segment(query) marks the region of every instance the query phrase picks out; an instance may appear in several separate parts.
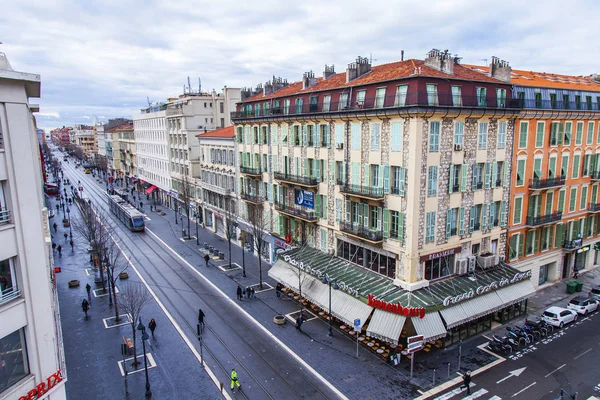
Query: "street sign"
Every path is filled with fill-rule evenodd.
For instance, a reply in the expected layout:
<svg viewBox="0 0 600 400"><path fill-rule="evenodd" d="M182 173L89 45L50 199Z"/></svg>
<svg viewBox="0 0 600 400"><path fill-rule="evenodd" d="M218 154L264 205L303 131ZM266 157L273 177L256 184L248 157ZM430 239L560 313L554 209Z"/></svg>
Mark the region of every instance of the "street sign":
<svg viewBox="0 0 600 400"><path fill-rule="evenodd" d="M422 335L416 335L414 336L408 337L407 342L408 344L416 342L421 342L424 340L424 336Z"/></svg>
<svg viewBox="0 0 600 400"><path fill-rule="evenodd" d="M359 327L360 325L360 321L361 323L360 319L355 319L354 321L354 325L355 327Z"/></svg>
<svg viewBox="0 0 600 400"><path fill-rule="evenodd" d="M407 354L412 354L423 349L424 346L421 344L418 345L418 346L406 348L408 349L406 350Z"/></svg>

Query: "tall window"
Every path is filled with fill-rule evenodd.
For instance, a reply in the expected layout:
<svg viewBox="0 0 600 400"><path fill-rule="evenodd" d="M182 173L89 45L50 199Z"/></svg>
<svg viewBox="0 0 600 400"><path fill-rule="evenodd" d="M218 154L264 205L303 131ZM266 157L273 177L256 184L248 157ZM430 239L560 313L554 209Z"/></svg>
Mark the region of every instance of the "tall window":
<svg viewBox="0 0 600 400"><path fill-rule="evenodd" d="M586 144L590 145L593 143L594 133L594 122L589 120L588 125L586 140Z"/></svg>
<svg viewBox="0 0 600 400"><path fill-rule="evenodd" d="M570 191L569 206L569 212L574 212L576 209L577 189L577 187L572 187Z"/></svg>
<svg viewBox="0 0 600 400"><path fill-rule="evenodd" d="M335 133L336 147L340 147L344 142L344 136L345 124L341 123L336 123L335 128Z"/></svg>
<svg viewBox="0 0 600 400"><path fill-rule="evenodd" d="M432 197L437 195L438 181L438 166L430 166L428 169L428 197Z"/></svg>
<svg viewBox="0 0 600 400"><path fill-rule="evenodd" d="M477 205L473 205L470 210L470 231L472 232L477 231L481 229L481 223L480 225L481 217L481 212L482 206L483 205L479 204Z"/></svg>
<svg viewBox="0 0 600 400"><path fill-rule="evenodd" d="M521 224L522 212L522 204L523 198L521 197L515 197L514 201L513 220L513 224L516 225Z"/></svg>
<svg viewBox="0 0 600 400"><path fill-rule="evenodd" d="M301 98L296 98L295 101L296 114L301 114L303 110L303 99Z"/></svg>
<svg viewBox="0 0 600 400"><path fill-rule="evenodd" d="M365 99L366 95L366 90L359 90L358 92L357 90L356 100L357 106L361 108L364 106Z"/></svg>
<svg viewBox="0 0 600 400"><path fill-rule="evenodd" d="M523 120L520 124L519 139L519 143L518 147L523 149L527 147L528 127L528 122L524 121Z"/></svg>
<svg viewBox="0 0 600 400"><path fill-rule="evenodd" d="M580 145L582 144L583 132L583 122L579 121L581 122L577 122L576 129L576 136L575 143L576 145Z"/></svg>
<svg viewBox="0 0 600 400"><path fill-rule="evenodd" d="M406 105L406 99L407 95L408 85L399 85L396 90L395 105L399 107L402 107Z"/></svg>
<svg viewBox="0 0 600 400"><path fill-rule="evenodd" d="M499 122L498 125L497 146L500 150L501 149L505 148L506 144L506 137L507 123L505 122Z"/></svg>
<svg viewBox="0 0 600 400"><path fill-rule="evenodd" d="M371 144L370 142L371 151L379 151L380 149L380 125L377 123L375 123L370 125L371 131Z"/></svg>
<svg viewBox="0 0 600 400"><path fill-rule="evenodd" d="M581 155L579 154L575 154L573 158L573 165L572 174L572 178L575 179L579 177L580 169L580 161Z"/></svg>
<svg viewBox="0 0 600 400"><path fill-rule="evenodd" d="M391 122L391 151L393 152L402 151L402 144L403 136L402 138L403 122Z"/></svg>
<svg viewBox="0 0 600 400"><path fill-rule="evenodd" d="M432 121L431 123L430 121L429 138L429 151L432 152L438 152L439 150L440 134L440 122L438 121Z"/></svg>
<svg viewBox="0 0 600 400"><path fill-rule="evenodd" d="M572 122L565 122L564 135L564 145L570 145L570 143L572 135Z"/></svg>
<svg viewBox="0 0 600 400"><path fill-rule="evenodd" d="M486 88L484 87L477 87L476 90L477 101L477 105L480 107L486 107L487 103L486 100Z"/></svg>
<svg viewBox="0 0 600 400"><path fill-rule="evenodd" d="M348 96L349 94L347 92L340 94L339 110L344 110L347 106L348 100Z"/></svg>
<svg viewBox="0 0 600 400"><path fill-rule="evenodd" d="M463 145L464 131L464 122L455 122L454 127L454 139L453 141L454 145L458 145L462 146Z"/></svg>
<svg viewBox="0 0 600 400"><path fill-rule="evenodd" d="M488 128L488 123L486 122L480 122L479 125L478 144L478 148L481 149L485 150L487 148Z"/></svg>
<svg viewBox="0 0 600 400"><path fill-rule="evenodd" d="M428 242L433 242L435 239L435 234L436 216L436 212L427 212L426 215L426 230L425 241Z"/></svg>
<svg viewBox="0 0 600 400"><path fill-rule="evenodd" d="M446 237L449 238L449 237L457 235L457 224L459 212L459 208L454 208L447 211L446 224Z"/></svg>
<svg viewBox="0 0 600 400"><path fill-rule="evenodd" d="M478 163L478 164L473 165L472 184L472 190L478 190L483 189L483 179L484 165L486 165L482 163Z"/></svg>
<svg viewBox="0 0 600 400"><path fill-rule="evenodd" d="M353 123L351 127L352 127L351 132L352 150L360 150L361 132L361 125L358 123Z"/></svg>
<svg viewBox="0 0 600 400"><path fill-rule="evenodd" d="M427 84L426 87L428 99L428 105L432 106L436 106L439 105L438 98L438 96L437 85L433 84Z"/></svg>
<svg viewBox="0 0 600 400"><path fill-rule="evenodd" d="M3 351L3 355L0 359L3 376L0 382L0 394L31 373L30 372L25 337L24 327L1 338L0 339L0 347Z"/></svg>
<svg viewBox="0 0 600 400"><path fill-rule="evenodd" d="M451 88L452 92L452 96L453 106L457 107L461 107L462 106L462 102L461 87L459 86L452 86Z"/></svg>
<svg viewBox="0 0 600 400"><path fill-rule="evenodd" d="M498 89L496 90L497 98L497 107L500 108L504 108L506 105L506 89Z"/></svg>
<svg viewBox="0 0 600 400"><path fill-rule="evenodd" d="M329 112L330 110L331 95L325 95L323 98L323 112Z"/></svg>
<svg viewBox="0 0 600 400"><path fill-rule="evenodd" d="M543 147L544 143L544 136L545 124L543 121L539 121L538 123L537 121L536 137L536 141L535 145L538 149L539 148Z"/></svg>
<svg viewBox="0 0 600 400"><path fill-rule="evenodd" d="M376 108L380 108L384 106L386 89L387 88L383 87L381 88L377 88L376 92L375 105Z"/></svg>

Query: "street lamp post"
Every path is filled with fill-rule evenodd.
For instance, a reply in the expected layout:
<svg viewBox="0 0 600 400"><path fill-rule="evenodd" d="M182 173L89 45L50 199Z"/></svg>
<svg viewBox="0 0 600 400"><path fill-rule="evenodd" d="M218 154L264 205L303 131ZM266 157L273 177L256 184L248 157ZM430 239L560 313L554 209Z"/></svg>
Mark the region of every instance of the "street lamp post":
<svg viewBox="0 0 600 400"><path fill-rule="evenodd" d="M110 261L107 255L105 255L104 262L109 282L109 288L108 286L109 294L109 307L112 307L113 302L112 295L112 290L111 288L113 284L113 280L110 268Z"/></svg>
<svg viewBox="0 0 600 400"><path fill-rule="evenodd" d="M201 367L204 368L203 361L203 342L202 337L203 329L201 329L201 324L199 323L197 323L197 336L199 341L200 349L200 357Z"/></svg>
<svg viewBox="0 0 600 400"><path fill-rule="evenodd" d="M198 246L199 244L199 229L198 225L199 223L199 216L198 212L195 213L196 221L196 240Z"/></svg>
<svg viewBox="0 0 600 400"><path fill-rule="evenodd" d="M245 260L245 241L246 240L242 241L242 261L243 277L246 277Z"/></svg>
<svg viewBox="0 0 600 400"><path fill-rule="evenodd" d="M338 290L339 288L338 284L337 283L337 279L331 279L326 273L323 279L322 283L327 284L329 287L329 308L328 323L329 321L328 330L328 336L331 337L333 336L331 308L331 294L332 286L334 290Z"/></svg>
<svg viewBox="0 0 600 400"><path fill-rule="evenodd" d="M66 210L67 211L69 226L69 232L70 238L72 241L72 233L70 217L70 209L68 206Z"/></svg>
<svg viewBox="0 0 600 400"><path fill-rule="evenodd" d="M177 207L178 209L177 205L178 205L176 201L174 203L174 209L175 219L175 223L178 224L177 217Z"/></svg>
<svg viewBox="0 0 600 400"><path fill-rule="evenodd" d="M145 341L149 339L149 337L147 333L146 334L145 326L142 324L141 317L139 317L139 323L136 330L140 330L142 333L142 337L144 365L145 372L146 388L145 396L150 398L152 394L150 390L150 385L148 375L147 360L146 356Z"/></svg>

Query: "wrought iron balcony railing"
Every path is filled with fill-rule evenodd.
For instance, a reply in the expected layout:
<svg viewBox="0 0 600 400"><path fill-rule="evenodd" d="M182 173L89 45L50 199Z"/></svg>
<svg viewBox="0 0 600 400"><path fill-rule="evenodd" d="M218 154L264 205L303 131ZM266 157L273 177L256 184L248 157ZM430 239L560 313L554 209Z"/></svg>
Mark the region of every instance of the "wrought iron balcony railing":
<svg viewBox="0 0 600 400"><path fill-rule="evenodd" d="M375 199L379 199L384 197L384 189L380 187L362 186L361 185L343 184L338 181L338 184L341 184L340 192L353 195L371 198Z"/></svg>
<svg viewBox="0 0 600 400"><path fill-rule="evenodd" d="M595 212L599 212L600 210L600 203L589 203L588 206L588 211Z"/></svg>
<svg viewBox="0 0 600 400"><path fill-rule="evenodd" d="M533 217L528 216L527 218L526 225L531 226L537 226L541 225L555 222L560 221L562 217L562 213L561 212L557 212L551 214Z"/></svg>
<svg viewBox="0 0 600 400"><path fill-rule="evenodd" d="M311 222L319 220L318 219L317 215L314 211L310 211L304 208L286 205L276 201L275 206L276 210L282 213L297 217L301 219L306 220Z"/></svg>
<svg viewBox="0 0 600 400"><path fill-rule="evenodd" d="M256 168L243 166L240 166L240 173L248 175L261 175L262 173L260 167Z"/></svg>
<svg viewBox="0 0 600 400"><path fill-rule="evenodd" d="M543 189L552 187L563 186L565 183L566 176L556 176L558 177L548 178L543 179L535 178L531 179L529 187L531 189Z"/></svg>
<svg viewBox="0 0 600 400"><path fill-rule="evenodd" d="M0 208L0 224L9 223L11 214L10 210L9 210L5 208Z"/></svg>
<svg viewBox="0 0 600 400"><path fill-rule="evenodd" d="M354 236L368 240L372 242L379 242L383 241L383 232L366 228L362 226L348 222L340 222L340 230L347 233L351 234Z"/></svg>
<svg viewBox="0 0 600 400"><path fill-rule="evenodd" d="M305 186L316 186L318 183L318 179L316 178L302 176L298 175L294 175L286 173L275 172L273 177L277 180L292 183L294 183Z"/></svg>
<svg viewBox="0 0 600 400"><path fill-rule="evenodd" d="M264 196L254 195L256 194L250 194L245 192L241 192L240 195L241 199L250 202L258 204L264 202L265 200Z"/></svg>

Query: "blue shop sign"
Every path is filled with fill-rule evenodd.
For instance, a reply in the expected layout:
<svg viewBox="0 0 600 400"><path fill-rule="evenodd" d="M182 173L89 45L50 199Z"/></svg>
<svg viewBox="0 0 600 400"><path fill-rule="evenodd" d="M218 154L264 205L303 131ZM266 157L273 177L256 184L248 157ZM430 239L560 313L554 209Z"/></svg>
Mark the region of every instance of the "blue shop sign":
<svg viewBox="0 0 600 400"><path fill-rule="evenodd" d="M301 189L300 189L295 188L295 204L298 205L306 207L312 209L314 209L314 193L312 192Z"/></svg>

